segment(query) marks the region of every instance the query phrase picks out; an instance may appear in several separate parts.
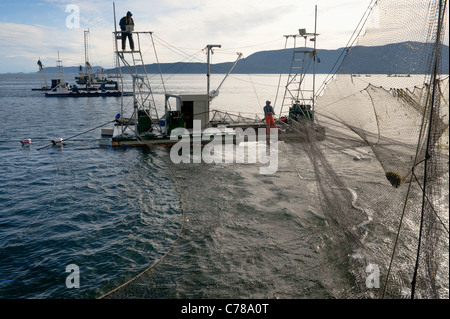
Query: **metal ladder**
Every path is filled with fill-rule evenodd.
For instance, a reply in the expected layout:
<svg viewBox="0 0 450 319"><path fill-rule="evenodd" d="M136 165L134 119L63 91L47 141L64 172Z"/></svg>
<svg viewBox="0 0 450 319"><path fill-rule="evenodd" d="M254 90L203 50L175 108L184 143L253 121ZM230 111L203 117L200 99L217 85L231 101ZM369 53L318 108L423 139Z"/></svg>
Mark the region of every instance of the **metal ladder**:
<svg viewBox="0 0 450 319"><path fill-rule="evenodd" d="M125 66L133 81L133 101L135 113L133 115L137 118L137 111L142 110L151 118L159 119L155 101L151 87L147 70L143 58L141 50L140 37L141 34L148 34L152 35L152 32L132 32L136 36L134 40L136 50L126 51L118 50L118 46L117 41L122 32L117 30L114 34L115 41L114 48L116 54L120 60L122 65ZM121 67L119 69L122 75Z"/></svg>
<svg viewBox="0 0 450 319"><path fill-rule="evenodd" d="M297 49L296 44L296 38L301 35L284 35L287 39L291 37L294 39L293 51L290 69L286 83L284 96L282 101L281 110L291 107L293 103L307 103L311 101L313 97L313 90L304 88L306 73L310 65L314 51L311 50Z"/></svg>

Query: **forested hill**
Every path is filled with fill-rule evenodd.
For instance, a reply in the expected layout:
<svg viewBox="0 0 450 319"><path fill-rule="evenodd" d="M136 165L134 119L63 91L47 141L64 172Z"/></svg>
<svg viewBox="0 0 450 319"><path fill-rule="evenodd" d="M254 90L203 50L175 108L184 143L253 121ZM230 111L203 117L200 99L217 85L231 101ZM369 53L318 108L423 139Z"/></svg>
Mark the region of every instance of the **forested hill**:
<svg viewBox="0 0 450 319"><path fill-rule="evenodd" d="M316 64L316 73L321 74L333 73L340 64L346 54L346 61L341 67L341 72L349 74L422 74L427 73L428 62L424 58L428 50L432 49L432 45L408 42L404 43L391 44L383 46L366 47L358 46L350 48L345 55L344 48L333 50L318 50L318 57L320 62ZM257 52L241 59L233 70L234 74L270 74L289 73L294 49L282 49ZM206 73L206 63L183 63L160 63L161 73L176 74L199 74ZM440 73L449 74L449 46L443 46ZM234 62L211 64L211 73L228 73ZM159 73L159 67L155 64L147 64L146 68L148 73ZM63 72L78 72L78 67L65 67ZM55 67L48 67L45 72L52 73L57 72ZM313 73L313 68L309 67L306 73ZM101 67L93 67L92 70L101 70Z"/></svg>

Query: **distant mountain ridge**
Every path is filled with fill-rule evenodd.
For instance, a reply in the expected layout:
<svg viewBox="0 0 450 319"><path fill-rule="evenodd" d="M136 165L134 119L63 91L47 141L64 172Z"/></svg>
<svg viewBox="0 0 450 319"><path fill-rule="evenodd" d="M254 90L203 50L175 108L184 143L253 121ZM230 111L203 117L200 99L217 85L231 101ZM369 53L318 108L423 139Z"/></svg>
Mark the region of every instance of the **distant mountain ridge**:
<svg viewBox="0 0 450 319"><path fill-rule="evenodd" d="M66 67L63 67L63 72L66 73L74 73L78 74L79 72L79 66L70 66ZM45 67L45 72L48 73L57 73L58 71L57 67ZM106 69L105 69L101 66L93 66L95 67L91 67L92 73L96 73L97 71L101 72L102 68L106 73ZM83 73L85 70L83 66L83 68Z"/></svg>
<svg viewBox="0 0 450 319"><path fill-rule="evenodd" d="M427 73L427 60L417 66L414 61L422 61L416 57L425 57L427 50L431 50L433 45L413 42L406 42L372 47L354 46L347 51L347 62L343 63L340 72L350 74L422 74ZM233 71L234 74L285 74L289 73L293 53L293 49L282 49L280 50L260 51L240 60ZM146 64L146 68L148 73L161 73L172 74L201 74L206 73L206 63L186 63L179 62L175 63ZM316 66L316 74L328 74L334 71L342 59L345 48L333 50L324 50L318 49L318 57L321 61ZM445 45L442 48L441 73L449 74L449 47ZM228 73L234 62L211 64L211 73ZM78 73L78 67L64 67L64 73ZM47 67L45 72L56 73L56 67ZM92 67L92 71L101 70L101 66ZM143 72L142 66L138 66L139 72ZM312 67L310 67L307 73L312 73ZM115 71L109 68L105 73Z"/></svg>

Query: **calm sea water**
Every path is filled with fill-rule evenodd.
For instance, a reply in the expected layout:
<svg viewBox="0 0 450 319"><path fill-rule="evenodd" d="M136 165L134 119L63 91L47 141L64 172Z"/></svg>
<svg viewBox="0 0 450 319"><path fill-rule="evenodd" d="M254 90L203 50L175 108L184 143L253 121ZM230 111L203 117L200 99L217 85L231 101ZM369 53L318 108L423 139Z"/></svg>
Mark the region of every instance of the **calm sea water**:
<svg viewBox="0 0 450 319"><path fill-rule="evenodd" d="M112 119L120 109L120 98L82 98L78 99L46 98L42 92L32 92L30 88L39 87L39 77L34 75L0 75L0 112L2 119L0 145L1 170L0 185L0 297L5 298L72 298L96 297L104 287L114 287L156 261L171 246L177 235L181 224L181 212L178 194L163 162L150 150L131 149L115 150L98 147L99 128L68 142L63 147L47 147L53 138L67 138L93 128ZM66 267L71 264L78 265L80 272L80 288L71 290L66 287ZM32 146L20 146L22 138L32 138Z"/></svg>
<svg viewBox="0 0 450 319"><path fill-rule="evenodd" d="M40 87L42 78L37 74L2 74L0 78L0 115L2 119L0 142L0 164L2 173L0 180L0 298L88 298L97 297L129 279L159 259L172 245L180 230L182 218L179 195L170 172L157 153L148 149L114 149L97 147L101 129L96 129L68 141L62 146L49 146L52 139L72 137L112 120L120 110L120 98L46 98L43 92L30 90ZM206 76L172 76L168 82L168 90L177 93L204 93ZM66 279L71 273L66 271L66 267L75 264L80 268L80 289L66 288ZM163 105L162 86L158 85L159 77L153 76L155 97L159 104ZM238 89L252 78L246 77L235 82L231 95L243 94ZM20 141L25 138L32 138L32 146L22 146ZM68 74L65 80L74 84L74 75ZM218 83L223 79L221 75L211 79ZM243 113L253 111L245 108ZM47 75L48 82L52 75Z"/></svg>
<svg viewBox="0 0 450 319"><path fill-rule="evenodd" d="M0 298L92 298L99 297L137 275L161 258L181 235L170 254L151 272L112 297L121 298L332 298L353 297L357 295L350 273L365 271L348 264L345 246L339 254L329 250L329 242L334 240L324 215L314 170L304 149L297 145L281 144L277 175L259 175L259 164L191 164L175 165L169 161L168 149L160 147L142 149L98 147L101 128L90 130L113 119L120 110L120 98L45 98L43 93L30 91L40 85L39 75L0 75L0 116L2 120L0 145ZM214 109L261 115L261 107L267 99L276 101L278 76L238 75L228 79L219 96L213 102ZM386 186L386 180L373 155L365 149L352 148L343 152L335 148L328 151L338 174L344 177L354 206L363 205L358 199L371 194L359 193L365 187L375 191ZM166 88L171 93L202 94L206 86L205 75L178 75L167 79ZM68 265L78 265L80 274L80 288L70 289L66 285ZM86 131L90 131L69 140L62 146L50 146L49 141L55 138L68 138ZM157 103L163 103L162 86L154 85ZM362 225L370 224L372 217L361 208ZM220 82L223 76L217 75L212 77L212 88ZM22 146L19 141L31 137L32 146ZM380 229L376 241L381 240L388 230ZM367 160L354 161L355 157Z"/></svg>

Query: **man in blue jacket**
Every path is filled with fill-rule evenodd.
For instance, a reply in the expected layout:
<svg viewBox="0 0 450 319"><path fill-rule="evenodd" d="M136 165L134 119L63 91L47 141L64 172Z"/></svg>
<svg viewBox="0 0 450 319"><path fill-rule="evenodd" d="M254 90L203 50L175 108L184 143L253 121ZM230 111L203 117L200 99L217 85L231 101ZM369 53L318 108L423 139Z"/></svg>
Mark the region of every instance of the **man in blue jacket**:
<svg viewBox="0 0 450 319"><path fill-rule="evenodd" d="M132 18L132 12L128 11L126 16L121 19L119 23L122 33L122 50L125 51L126 45L126 41L127 37L129 39L130 47L131 50L134 51L134 44L132 34L132 30L130 30L129 30L132 25L131 29L134 27L134 22ZM128 27L129 25L128 30L127 29L127 25Z"/></svg>

